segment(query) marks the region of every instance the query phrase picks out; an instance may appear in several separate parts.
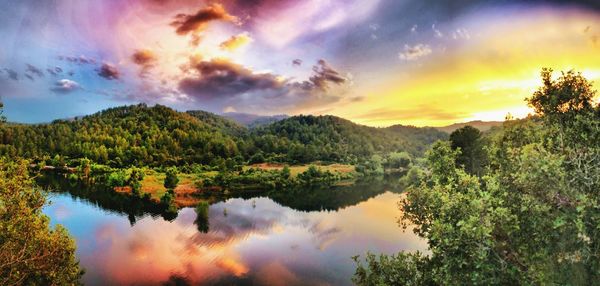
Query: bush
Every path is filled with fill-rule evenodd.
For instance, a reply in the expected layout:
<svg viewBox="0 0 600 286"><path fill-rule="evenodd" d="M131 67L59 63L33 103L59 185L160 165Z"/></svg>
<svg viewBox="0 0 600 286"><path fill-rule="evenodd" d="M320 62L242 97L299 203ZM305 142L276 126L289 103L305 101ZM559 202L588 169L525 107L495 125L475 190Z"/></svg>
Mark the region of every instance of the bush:
<svg viewBox="0 0 600 286"><path fill-rule="evenodd" d="M113 171L108 177L106 182L108 186L112 188L117 187L122 187L126 185L127 181L127 177L124 171L122 170L116 170L118 171Z"/></svg>
<svg viewBox="0 0 600 286"><path fill-rule="evenodd" d="M172 167L167 169L164 183L164 187L168 189L174 189L177 187L179 180L177 176L178 173L176 168Z"/></svg>

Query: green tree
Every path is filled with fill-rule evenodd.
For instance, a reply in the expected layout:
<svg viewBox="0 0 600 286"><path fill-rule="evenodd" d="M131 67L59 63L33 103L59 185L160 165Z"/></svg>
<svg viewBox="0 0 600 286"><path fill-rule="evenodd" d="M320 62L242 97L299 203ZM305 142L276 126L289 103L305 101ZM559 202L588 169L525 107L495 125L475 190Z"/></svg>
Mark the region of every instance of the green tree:
<svg viewBox="0 0 600 286"><path fill-rule="evenodd" d="M552 69L544 68L541 73L543 83L542 87L538 89L528 101L529 105L534 108L538 115L545 116L549 119L567 120L572 118L575 115L582 112L589 112L594 110L594 105L593 98L597 95L591 82L584 78L581 73L577 73L572 70L561 73L561 77L555 80L552 79Z"/></svg>
<svg viewBox="0 0 600 286"><path fill-rule="evenodd" d="M198 231L202 232L203 233L208 233L209 229L209 203L205 201L202 201L197 205L195 210L197 215L197 216L194 222L197 226Z"/></svg>
<svg viewBox="0 0 600 286"><path fill-rule="evenodd" d="M128 182L126 183L130 186L132 190L132 194L137 195L135 196L140 196L141 189L142 185L141 183L144 177L144 173L143 170L135 167L134 166L131 170Z"/></svg>
<svg viewBox="0 0 600 286"><path fill-rule="evenodd" d="M179 180L177 176L178 172L176 168L172 167L166 169L166 176L164 182L164 187L168 189L173 190L177 187Z"/></svg>
<svg viewBox="0 0 600 286"><path fill-rule="evenodd" d="M478 178L470 174L457 161L461 153L448 142L437 142L427 154L421 181L408 189L406 197L401 204L403 225L413 225L416 234L427 239L431 253L427 256L402 253L396 256L368 256L366 266L357 258L358 267L353 281L359 285L585 285L600 279L600 211L600 116L600 107L595 103L591 83L573 72L564 73L556 80L551 79L549 70L545 69L541 72L544 84L528 101L537 111L536 115L525 120L505 122L503 128L489 135L485 150L489 153L489 165Z"/></svg>
<svg viewBox="0 0 600 286"><path fill-rule="evenodd" d="M53 230L49 225L49 220L41 211L46 202L46 196L35 188L29 176L26 163L21 161L15 163L4 159L0 159L0 285L77 285L83 272L80 268L75 256L75 242L69 235L66 229L58 224Z"/></svg>
<svg viewBox="0 0 600 286"><path fill-rule="evenodd" d="M3 114L4 111L3 110L4 105L3 104L0 100L0 124L5 122L6 120L6 119Z"/></svg>
<svg viewBox="0 0 600 286"><path fill-rule="evenodd" d="M486 154L483 148L482 135L479 130L471 126L468 125L459 129L458 129L451 133L450 138L452 149L459 149L460 153L457 157L456 162L463 167L468 173L480 175L483 171L483 167L486 163Z"/></svg>
<svg viewBox="0 0 600 286"><path fill-rule="evenodd" d="M122 170L117 170L112 172L108 175L107 182L107 186L112 188L119 187L123 187L127 185L127 177L124 171Z"/></svg>
<svg viewBox="0 0 600 286"><path fill-rule="evenodd" d="M281 178L285 180L289 180L291 177L291 171L289 167L290 166L285 165L281 171Z"/></svg>
<svg viewBox="0 0 600 286"><path fill-rule="evenodd" d="M393 152L389 154L388 154L385 162L384 167L390 169L401 169L405 170L409 168L410 164L412 163L412 159L410 155L406 152Z"/></svg>
<svg viewBox="0 0 600 286"><path fill-rule="evenodd" d="M82 177L87 179L88 178L89 178L91 171L91 162L89 159L85 158L84 158L80 160L80 164L78 170Z"/></svg>

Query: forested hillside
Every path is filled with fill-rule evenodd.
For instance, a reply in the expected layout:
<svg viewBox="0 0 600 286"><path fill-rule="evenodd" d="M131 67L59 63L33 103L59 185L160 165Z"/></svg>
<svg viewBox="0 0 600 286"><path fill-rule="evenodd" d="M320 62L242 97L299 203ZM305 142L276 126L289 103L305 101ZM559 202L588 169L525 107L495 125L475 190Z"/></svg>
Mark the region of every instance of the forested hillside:
<svg viewBox="0 0 600 286"><path fill-rule="evenodd" d="M448 136L442 132L429 128L424 129L413 127L397 126L383 129L359 125L348 120L333 116L305 116L301 115L282 120L253 130L246 143L246 149L249 153L262 154L268 158L286 158L292 162L310 162L316 160L353 163L363 158L367 158L376 153L385 153L397 151L405 151L415 156L421 155L428 145L439 139L444 139Z"/></svg>
<svg viewBox="0 0 600 286"><path fill-rule="evenodd" d="M179 112L160 105L149 107L143 104L108 109L95 114L70 120L57 120L49 124L26 125L22 124L8 124L0 128L0 154L23 157L62 165L69 159L87 158L97 163L120 167L136 165L155 166L166 166L192 164L219 165L229 158L239 164L249 161L253 163L269 162L308 163L316 161L356 163L373 155L399 151L405 151L415 156L421 155L430 144L439 139L444 139L448 135L434 129L399 126L376 128L359 125L344 119L332 116L296 116L260 127L249 129L229 119L204 111Z"/></svg>
<svg viewBox="0 0 600 286"><path fill-rule="evenodd" d="M186 113L198 119L204 123L212 127L216 130L224 133L230 135L238 136L244 134L247 130L244 126L235 121L231 119L214 114L206 111L198 110L191 111L187 111Z"/></svg>
<svg viewBox="0 0 600 286"><path fill-rule="evenodd" d="M239 154L234 138L221 131L221 126L208 124L190 115L159 105L152 107L141 105L114 108L70 121L58 120L50 124L28 125L7 125L0 129L0 153L12 156L16 155L40 160L58 155L70 158L87 158L99 163L117 166L134 165L175 165L187 163L196 163L211 164L215 159L233 157Z"/></svg>

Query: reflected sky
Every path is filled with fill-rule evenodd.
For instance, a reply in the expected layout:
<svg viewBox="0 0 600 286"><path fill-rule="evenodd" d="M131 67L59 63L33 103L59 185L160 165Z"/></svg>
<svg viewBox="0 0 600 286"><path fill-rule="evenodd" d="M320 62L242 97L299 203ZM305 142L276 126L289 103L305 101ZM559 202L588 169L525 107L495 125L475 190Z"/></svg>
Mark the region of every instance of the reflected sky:
<svg viewBox="0 0 600 286"><path fill-rule="evenodd" d="M408 229L405 233L397 224L399 195L387 192L359 204L336 211L304 212L281 206L268 198L232 199L209 206L208 233L199 232L194 208L188 208L181 210L176 220L169 222L160 217L145 217L131 227L127 217L104 211L86 202L64 194L56 194L51 197L52 204L43 211L50 216L53 224L59 223L67 227L77 241L77 253L86 271L84 278L85 285L148 285L159 284L175 277L183 277L191 283L204 285L228 283L262 285L348 285L355 269L351 257L368 251L390 253L402 250L426 250L426 243L417 237Z"/></svg>

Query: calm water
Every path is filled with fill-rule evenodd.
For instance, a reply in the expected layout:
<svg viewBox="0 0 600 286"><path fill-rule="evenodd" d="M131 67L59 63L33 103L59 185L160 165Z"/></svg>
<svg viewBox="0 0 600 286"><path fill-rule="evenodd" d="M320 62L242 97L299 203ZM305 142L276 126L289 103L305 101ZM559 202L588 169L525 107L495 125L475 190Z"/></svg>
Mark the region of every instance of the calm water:
<svg viewBox="0 0 600 286"><path fill-rule="evenodd" d="M186 208L179 211L176 218L147 213L138 209L130 213L121 205L114 206L117 199L88 198L72 193L51 193L52 204L43 210L51 219L52 223L66 226L77 241L77 254L86 272L84 279L85 285L151 285L184 281L194 285L235 285L239 284L260 285L349 285L355 268L351 256L369 251L391 253L406 250L410 251L426 249L426 244L409 230L405 232L397 225L399 194L372 189L382 187L373 186L336 191L332 190L308 191L304 194L248 196L217 201L209 206L208 221L198 218L195 208Z"/></svg>

